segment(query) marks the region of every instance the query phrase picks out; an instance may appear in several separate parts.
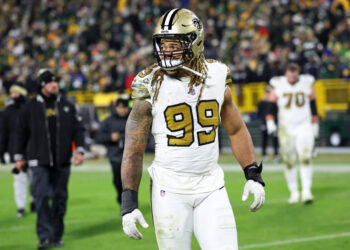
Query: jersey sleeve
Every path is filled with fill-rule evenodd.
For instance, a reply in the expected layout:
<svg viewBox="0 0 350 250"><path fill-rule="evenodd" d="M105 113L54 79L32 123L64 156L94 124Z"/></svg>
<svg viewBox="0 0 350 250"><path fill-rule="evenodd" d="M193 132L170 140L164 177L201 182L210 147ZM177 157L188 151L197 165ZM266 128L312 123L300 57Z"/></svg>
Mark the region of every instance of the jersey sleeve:
<svg viewBox="0 0 350 250"><path fill-rule="evenodd" d="M276 88L278 82L280 78L281 77L272 77L269 82L269 84L272 86L270 87Z"/></svg>
<svg viewBox="0 0 350 250"><path fill-rule="evenodd" d="M135 99L139 99L144 100L150 102L151 97L149 87L151 82L151 78L150 74L151 72L146 71L148 70L144 70L140 72L134 79L131 86L132 88L132 98Z"/></svg>
<svg viewBox="0 0 350 250"><path fill-rule="evenodd" d="M309 96L312 94L312 90L314 82L315 82L315 78L312 75L308 74L304 74L300 76L303 84L303 88L306 95Z"/></svg>
<svg viewBox="0 0 350 250"><path fill-rule="evenodd" d="M315 81L315 80L314 76L310 75L311 74L308 74L304 75L305 78L310 87L312 87Z"/></svg>
<svg viewBox="0 0 350 250"><path fill-rule="evenodd" d="M229 67L224 63L220 61L218 61L214 59L206 59L207 65L213 65L213 69L215 72L215 74L221 75L226 74L225 79L225 88L233 84L231 75L231 71Z"/></svg>

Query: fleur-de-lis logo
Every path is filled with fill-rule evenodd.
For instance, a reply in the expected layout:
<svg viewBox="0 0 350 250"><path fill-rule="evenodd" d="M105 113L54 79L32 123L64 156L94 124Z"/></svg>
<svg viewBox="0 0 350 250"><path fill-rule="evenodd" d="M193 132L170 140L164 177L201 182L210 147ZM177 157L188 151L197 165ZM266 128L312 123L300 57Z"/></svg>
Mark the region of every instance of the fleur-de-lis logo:
<svg viewBox="0 0 350 250"><path fill-rule="evenodd" d="M47 117L56 116L56 110L53 108L47 108L46 111L46 115Z"/></svg>
<svg viewBox="0 0 350 250"><path fill-rule="evenodd" d="M202 28L202 25L200 20L198 18L194 18L192 21L194 26L198 29L199 32Z"/></svg>

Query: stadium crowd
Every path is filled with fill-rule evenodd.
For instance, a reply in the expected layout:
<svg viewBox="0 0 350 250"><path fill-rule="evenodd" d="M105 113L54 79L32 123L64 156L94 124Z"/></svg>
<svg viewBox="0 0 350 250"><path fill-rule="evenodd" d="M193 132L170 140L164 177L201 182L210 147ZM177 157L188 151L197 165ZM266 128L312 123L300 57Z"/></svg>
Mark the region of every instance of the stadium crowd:
<svg viewBox="0 0 350 250"><path fill-rule="evenodd" d="M287 62L294 61L302 66L303 71L311 74L318 78L350 78L350 17L349 2L340 0L305 0L301 1L291 0L275 0L271 1L257 0L242 1L234 0L225 1L221 0L210 1L188 0L167 1L155 0L123 0L117 1L107 0L103 1L85 0L66 1L50 0L0 0L0 87L7 93L11 85L16 81L23 81L30 92L35 92L36 88L34 80L36 71L42 67L54 68L59 78L60 88L67 91L78 90L87 90L95 92L129 89L135 74L154 60L152 53L152 34L157 17L168 9L176 7L185 7L194 10L204 22L206 35L205 45L207 58L220 59L230 66L234 83L243 83L267 81L273 76L282 74Z"/></svg>

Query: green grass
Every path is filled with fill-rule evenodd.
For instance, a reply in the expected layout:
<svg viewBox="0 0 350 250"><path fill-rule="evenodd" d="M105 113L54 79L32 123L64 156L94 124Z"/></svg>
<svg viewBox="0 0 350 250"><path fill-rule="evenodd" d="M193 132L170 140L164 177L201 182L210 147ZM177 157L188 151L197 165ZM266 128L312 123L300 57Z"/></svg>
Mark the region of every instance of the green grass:
<svg viewBox="0 0 350 250"><path fill-rule="evenodd" d="M310 205L297 204L293 205L287 204L288 193L282 171L266 171L263 176L267 184L266 189L266 203L257 213L248 212L252 198L247 202L241 202L241 195L245 181L241 172L226 172L226 185L235 215L238 229L238 238L240 249L350 249L350 180L350 171L344 172L315 172L314 179L313 191L316 198L314 203ZM115 200L115 193L111 181L111 173L107 171L72 171L69 187L68 211L65 219L66 223L66 228L64 237L65 245L64 249L98 249L139 250L157 249L155 237L153 229L149 204L149 176L145 172L142 179L139 197L140 208L151 228L146 229L140 229L144 236L142 240L138 241L127 238L122 231L121 224L120 209ZM15 218L16 209L13 197L13 178L10 173L10 166L5 166L0 172L0 249L36 249L37 241L35 230L35 214L30 214L22 219ZM333 166L350 164L350 155L319 155L313 162L317 165L326 165ZM91 166L108 166L108 162L104 160L88 161L84 164ZM235 161L231 155L221 155L220 164L229 164ZM153 156L148 154L145 158L146 165L150 163ZM192 249L200 249L195 240ZM267 243L266 247L262 247L262 243Z"/></svg>

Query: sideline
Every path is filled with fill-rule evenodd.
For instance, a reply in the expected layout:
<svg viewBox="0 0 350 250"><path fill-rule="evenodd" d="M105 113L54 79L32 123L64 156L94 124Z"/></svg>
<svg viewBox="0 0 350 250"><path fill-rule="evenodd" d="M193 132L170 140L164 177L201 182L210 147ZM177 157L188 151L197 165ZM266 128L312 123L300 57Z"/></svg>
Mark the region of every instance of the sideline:
<svg viewBox="0 0 350 250"><path fill-rule="evenodd" d="M313 165L314 172L337 173L350 173L350 165L346 164L329 165L320 165ZM72 165L71 170L73 172L111 172L110 166L105 164L101 166L97 166L94 164L84 163L84 165L76 167ZM264 166L264 172L280 172L284 171L284 164L268 164ZM219 164L225 172L238 172L242 171L240 166L237 164ZM0 167L0 172L6 172L11 173L12 166L8 165L6 166ZM146 172L149 165L143 165L143 171Z"/></svg>
<svg viewBox="0 0 350 250"><path fill-rule="evenodd" d="M344 164L340 165L339 164L335 166L327 165L314 165L313 168L315 172L339 173L350 173L350 165L348 165ZM85 166L77 167L73 167L71 168L73 172L110 172L110 166L89 166L87 163ZM264 166L264 172L283 172L285 167L283 164L269 164L268 166ZM237 164L220 164L220 165L226 173L227 172L240 172L242 171L241 167ZM149 165L144 165L143 167L143 171L146 172Z"/></svg>
<svg viewBox="0 0 350 250"><path fill-rule="evenodd" d="M350 148L349 146L345 147L326 147L316 146L315 151L317 152L315 153L326 154L349 154L350 150ZM232 151L231 147L227 146L225 147L221 147L220 150L221 153L232 153ZM255 146L255 153L260 153L262 152L262 148L259 146ZM273 148L270 146L268 146L267 149L267 153L269 154L273 154Z"/></svg>

